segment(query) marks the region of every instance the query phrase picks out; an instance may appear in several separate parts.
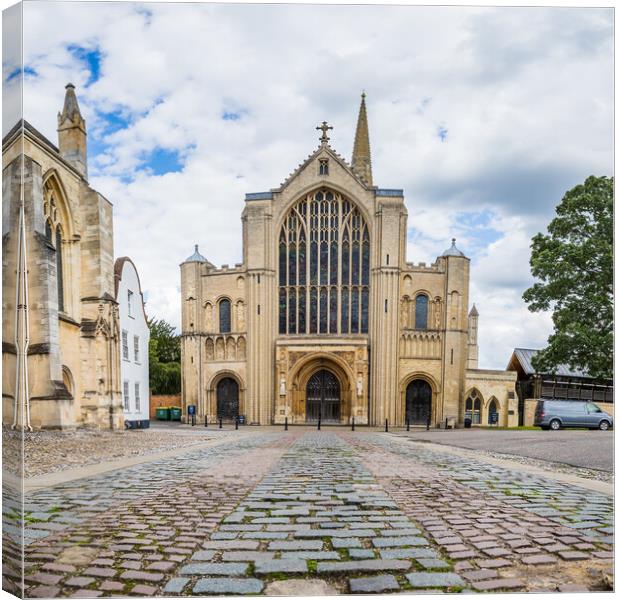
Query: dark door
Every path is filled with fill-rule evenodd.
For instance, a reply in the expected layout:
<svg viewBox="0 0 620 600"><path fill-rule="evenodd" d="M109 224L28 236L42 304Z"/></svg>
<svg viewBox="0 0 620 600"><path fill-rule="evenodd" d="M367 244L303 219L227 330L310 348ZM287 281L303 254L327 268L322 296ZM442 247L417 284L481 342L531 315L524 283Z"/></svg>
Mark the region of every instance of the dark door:
<svg viewBox="0 0 620 600"><path fill-rule="evenodd" d="M224 419L233 419L239 415L239 390L237 382L231 378L223 378L217 385L217 417Z"/></svg>
<svg viewBox="0 0 620 600"><path fill-rule="evenodd" d="M317 421L320 417L323 422L340 422L340 389L339 382L335 375L329 371L323 369L315 373L308 382L306 390L306 421Z"/></svg>
<svg viewBox="0 0 620 600"><path fill-rule="evenodd" d="M406 417L412 425L426 425L430 418L431 414L432 391L430 386L425 380L414 380L408 386L406 392Z"/></svg>

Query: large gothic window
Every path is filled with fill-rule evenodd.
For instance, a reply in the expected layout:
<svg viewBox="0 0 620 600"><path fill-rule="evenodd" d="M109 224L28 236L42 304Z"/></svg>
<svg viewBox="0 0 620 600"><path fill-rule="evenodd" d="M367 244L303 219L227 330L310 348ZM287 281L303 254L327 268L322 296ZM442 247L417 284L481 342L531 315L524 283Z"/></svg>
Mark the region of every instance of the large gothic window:
<svg viewBox="0 0 620 600"><path fill-rule="evenodd" d="M369 307L370 241L368 228L358 208L350 201L336 192L324 188L308 194L290 209L279 234L279 334L364 334L368 333Z"/></svg>
<svg viewBox="0 0 620 600"><path fill-rule="evenodd" d="M424 294L419 294L415 300L415 329L426 329L428 326L428 297Z"/></svg>

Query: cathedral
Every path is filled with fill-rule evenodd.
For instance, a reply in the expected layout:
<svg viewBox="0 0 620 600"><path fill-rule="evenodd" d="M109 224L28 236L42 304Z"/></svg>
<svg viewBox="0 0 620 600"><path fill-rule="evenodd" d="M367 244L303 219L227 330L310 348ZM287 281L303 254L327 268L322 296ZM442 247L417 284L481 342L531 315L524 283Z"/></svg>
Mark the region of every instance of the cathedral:
<svg viewBox="0 0 620 600"><path fill-rule="evenodd" d="M384 188L374 184L366 103L362 93L351 163L347 163L330 145L327 122L316 128L321 132L319 147L278 187L266 192L246 193L243 215L243 263L217 268L197 250L181 264L182 322L182 397L185 416L190 405L199 419L239 419L246 424L291 424L324 423L404 426L457 427L468 421L473 425L516 426L518 422L514 372L478 369L478 312L469 297L470 259L453 243L431 264L406 262L407 212L402 189Z"/></svg>

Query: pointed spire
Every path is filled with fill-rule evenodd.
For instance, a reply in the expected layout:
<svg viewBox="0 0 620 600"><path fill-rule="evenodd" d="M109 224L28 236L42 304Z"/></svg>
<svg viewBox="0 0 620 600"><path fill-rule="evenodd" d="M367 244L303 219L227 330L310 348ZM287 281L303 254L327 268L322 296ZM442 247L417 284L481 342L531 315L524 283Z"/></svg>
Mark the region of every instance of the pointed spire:
<svg viewBox="0 0 620 600"><path fill-rule="evenodd" d="M68 83L65 87L66 91L62 112L58 112L58 130L59 148L61 156L71 164L87 179L87 142L86 123L81 114L75 92L75 87L72 83Z"/></svg>
<svg viewBox="0 0 620 600"><path fill-rule="evenodd" d="M68 83L65 87L66 91L63 109L61 113L59 113L58 121L59 127L66 120L68 119L73 122L79 121L83 121L79 106L75 92L75 87L72 83Z"/></svg>
<svg viewBox="0 0 620 600"><path fill-rule="evenodd" d="M356 131L352 158L351 165L354 172L370 186L373 186L372 176L371 159L368 124L365 100L366 95L364 91L361 96L361 100Z"/></svg>
<svg viewBox="0 0 620 600"><path fill-rule="evenodd" d="M479 315L478 311L476 307L475 302L472 306L472 307L469 314L470 317L478 317Z"/></svg>

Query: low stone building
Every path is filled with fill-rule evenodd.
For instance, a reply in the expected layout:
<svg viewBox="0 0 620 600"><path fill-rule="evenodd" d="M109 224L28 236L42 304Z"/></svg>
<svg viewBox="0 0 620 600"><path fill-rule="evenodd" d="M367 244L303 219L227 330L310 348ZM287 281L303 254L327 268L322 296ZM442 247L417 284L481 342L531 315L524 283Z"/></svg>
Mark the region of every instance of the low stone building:
<svg viewBox="0 0 620 600"><path fill-rule="evenodd" d="M402 189L379 187L373 181L366 103L363 95L350 165L329 145L329 126L323 121L319 147L278 187L265 192L247 194L243 215L243 263L217 268L196 250L181 265L182 321L182 396L185 415L189 405L195 405L198 417L231 419L242 415L249 424L306 423L319 420L341 423L404 425L407 420L415 425L462 424L467 416L476 424L487 424L491 413L493 424L516 425L515 373L478 369L478 314L474 306L468 314L470 260L453 244L430 265L406 262L407 214Z"/></svg>
<svg viewBox="0 0 620 600"><path fill-rule="evenodd" d="M115 297L119 308L121 345L120 364L125 427L149 428L150 401L149 396L149 344L150 334L139 276L133 260L123 256L115 261L115 280L116 292Z"/></svg>
<svg viewBox="0 0 620 600"><path fill-rule="evenodd" d="M533 349L515 348L506 369L514 372L517 377L516 389L518 401L519 425L533 426L534 414L537 401L541 398L567 400L585 400L594 402L603 410L614 416L614 391L613 380L598 380L591 377L587 372L577 369L573 369L566 365L559 365L555 373L539 373L532 364L532 360L537 351Z"/></svg>
<svg viewBox="0 0 620 600"><path fill-rule="evenodd" d="M25 121L18 122L3 140L3 422L8 425L60 428L82 425L103 428L121 427L123 423L120 377L118 306L115 300L112 207L109 201L89 186L87 174L87 132L72 84L67 84L63 109L58 115L58 147Z"/></svg>

